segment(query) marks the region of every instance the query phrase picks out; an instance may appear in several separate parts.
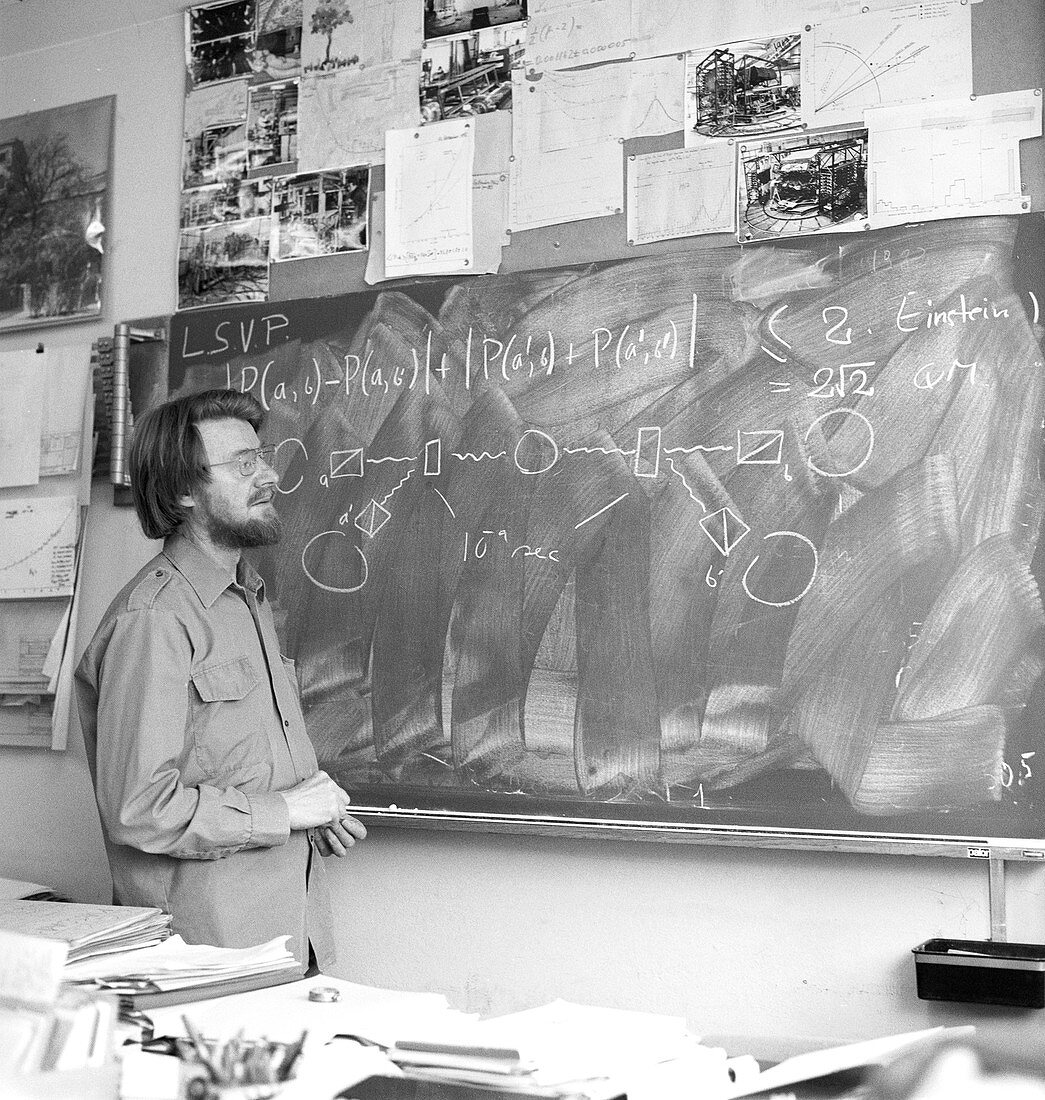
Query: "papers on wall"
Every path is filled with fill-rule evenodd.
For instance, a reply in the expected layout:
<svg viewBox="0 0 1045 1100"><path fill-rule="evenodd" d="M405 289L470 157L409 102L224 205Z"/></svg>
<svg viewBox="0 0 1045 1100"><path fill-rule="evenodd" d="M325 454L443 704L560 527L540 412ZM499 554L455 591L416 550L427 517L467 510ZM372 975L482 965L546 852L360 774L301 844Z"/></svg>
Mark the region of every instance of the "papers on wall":
<svg viewBox="0 0 1045 1100"><path fill-rule="evenodd" d="M682 128L684 117L684 62L679 56L642 61L618 63L575 71L513 74L513 99L516 130L512 148L516 159L531 157L535 152L543 153L600 144L610 140L675 132Z"/></svg>
<svg viewBox="0 0 1045 1100"><path fill-rule="evenodd" d="M623 206L623 178L621 145L616 139L572 150L532 153L524 159L514 155L509 170L509 227L513 232L559 223L621 213Z"/></svg>
<svg viewBox="0 0 1045 1100"><path fill-rule="evenodd" d="M72 596L80 504L74 496L5 499L0 506L0 599Z"/></svg>
<svg viewBox="0 0 1045 1100"><path fill-rule="evenodd" d="M369 192L369 169L364 166L321 173L294 175L275 181L273 194L271 259L277 261L362 250L367 247Z"/></svg>
<svg viewBox="0 0 1045 1100"><path fill-rule="evenodd" d="M0 353L0 383L3 387L4 399L0 404L0 488L33 485L39 481L41 457L41 429L46 381L45 363L42 356L31 350Z"/></svg>
<svg viewBox="0 0 1045 1100"><path fill-rule="evenodd" d="M84 426L85 410L91 394L90 346L86 344L50 345L38 358L44 359L46 386L41 419L40 476L45 477L76 473L79 468L84 447Z"/></svg>
<svg viewBox="0 0 1045 1100"><path fill-rule="evenodd" d="M966 97L972 92L971 18L969 5L954 0L927 5L912 5L815 24L804 34L802 52L802 117L811 128L861 122L868 108L935 99Z"/></svg>
<svg viewBox="0 0 1045 1100"><path fill-rule="evenodd" d="M419 58L422 38L422 4L387 0L303 0L302 68L305 74L357 68L364 71L375 66Z"/></svg>
<svg viewBox="0 0 1045 1100"><path fill-rule="evenodd" d="M708 42L726 42L788 33L795 29L796 15L803 25L866 11L879 11L895 5L895 0L802 0L801 5L792 0L705 0L700 4L700 18L694 18L694 10L690 0L644 0L633 4L632 29L633 49L639 58L695 49Z"/></svg>
<svg viewBox="0 0 1045 1100"><path fill-rule="evenodd" d="M736 153L733 144L717 143L705 147L630 156L627 165L627 235L629 244L640 245L660 240L703 234L735 231Z"/></svg>
<svg viewBox="0 0 1045 1100"><path fill-rule="evenodd" d="M461 119L405 130L389 131L386 135L385 265L387 277L465 272L472 271L472 179L476 129L471 120Z"/></svg>
<svg viewBox="0 0 1045 1100"><path fill-rule="evenodd" d="M0 618L0 693L20 693L31 694L47 691L50 678L45 669L49 655L56 647L59 652L63 649L70 605L70 601L65 599L36 599L32 600L13 600L5 603Z"/></svg>
<svg viewBox="0 0 1045 1100"><path fill-rule="evenodd" d="M869 186L869 220L873 228L921 220L967 216L1016 214L1029 208L1029 199L1022 194L1019 141L1042 134L1042 97L1040 88L909 107L880 108L866 112L870 141Z"/></svg>
<svg viewBox="0 0 1045 1100"><path fill-rule="evenodd" d="M626 58L632 53L631 32L632 0L531 0L528 9L528 32L525 53L525 67L540 72Z"/></svg>
<svg viewBox="0 0 1045 1100"><path fill-rule="evenodd" d="M306 73L301 82L299 118L299 167L301 171L319 171L340 166L354 166L382 162L386 130L419 125L418 78L419 66L416 62L376 64L365 70L350 69Z"/></svg>

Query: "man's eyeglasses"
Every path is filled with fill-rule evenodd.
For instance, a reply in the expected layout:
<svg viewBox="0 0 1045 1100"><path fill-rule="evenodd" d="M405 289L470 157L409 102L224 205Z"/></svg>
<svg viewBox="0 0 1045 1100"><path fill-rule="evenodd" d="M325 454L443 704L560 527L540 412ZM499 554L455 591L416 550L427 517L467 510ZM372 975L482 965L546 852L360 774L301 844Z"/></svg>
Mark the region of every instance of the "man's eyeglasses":
<svg viewBox="0 0 1045 1100"><path fill-rule="evenodd" d="M269 467L273 466L276 450L276 446L268 445L257 449L243 452L234 458L223 462L209 464L208 468L212 469L216 467L229 465L235 466L242 477L249 477L256 472L259 461L263 461Z"/></svg>

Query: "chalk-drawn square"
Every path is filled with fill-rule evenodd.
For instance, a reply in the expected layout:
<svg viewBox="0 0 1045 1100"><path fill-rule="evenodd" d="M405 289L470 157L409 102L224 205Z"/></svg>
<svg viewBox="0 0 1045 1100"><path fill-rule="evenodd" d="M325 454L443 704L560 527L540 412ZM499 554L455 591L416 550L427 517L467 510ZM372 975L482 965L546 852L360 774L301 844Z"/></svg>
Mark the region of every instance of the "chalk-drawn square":
<svg viewBox="0 0 1045 1100"><path fill-rule="evenodd" d="M758 430L748 431L737 429L737 465L779 465L782 458L783 432L779 430Z"/></svg>
<svg viewBox="0 0 1045 1100"><path fill-rule="evenodd" d="M362 477L364 472L363 448L340 451L332 451L330 455L330 478L357 477Z"/></svg>

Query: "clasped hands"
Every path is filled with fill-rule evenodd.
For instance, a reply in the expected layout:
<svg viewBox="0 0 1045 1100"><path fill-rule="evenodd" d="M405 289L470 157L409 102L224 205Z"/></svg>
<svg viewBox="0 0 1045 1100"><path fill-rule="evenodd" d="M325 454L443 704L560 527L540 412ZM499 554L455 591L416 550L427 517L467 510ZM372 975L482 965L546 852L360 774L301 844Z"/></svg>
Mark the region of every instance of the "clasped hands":
<svg viewBox="0 0 1045 1100"><path fill-rule="evenodd" d="M318 771L313 776L282 792L289 809L291 830L308 829L317 850L322 855L344 856L349 848L367 835L363 823L347 813L350 800L348 794L323 771Z"/></svg>

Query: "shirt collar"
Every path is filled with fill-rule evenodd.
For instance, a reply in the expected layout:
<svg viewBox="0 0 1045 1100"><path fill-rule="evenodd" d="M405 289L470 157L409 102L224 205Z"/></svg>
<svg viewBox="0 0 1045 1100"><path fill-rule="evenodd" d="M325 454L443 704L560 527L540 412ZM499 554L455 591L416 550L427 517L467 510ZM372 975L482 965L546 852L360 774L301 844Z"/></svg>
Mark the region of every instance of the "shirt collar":
<svg viewBox="0 0 1045 1100"><path fill-rule="evenodd" d="M225 589L233 584L237 584L256 595L259 600L264 600L264 581L248 561L242 558L234 572L222 567L209 558L182 534L176 533L164 540L163 553L177 570L184 576L205 607L210 608Z"/></svg>

